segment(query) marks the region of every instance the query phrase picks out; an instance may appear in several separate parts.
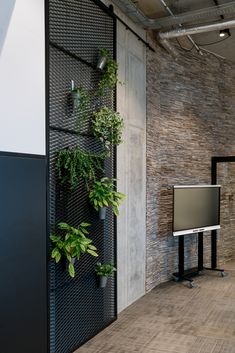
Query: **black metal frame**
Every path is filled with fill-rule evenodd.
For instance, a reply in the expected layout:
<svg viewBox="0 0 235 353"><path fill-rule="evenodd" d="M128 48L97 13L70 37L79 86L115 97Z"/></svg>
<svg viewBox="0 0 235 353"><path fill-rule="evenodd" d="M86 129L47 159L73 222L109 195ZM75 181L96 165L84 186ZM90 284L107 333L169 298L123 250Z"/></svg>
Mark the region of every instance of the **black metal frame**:
<svg viewBox="0 0 235 353"><path fill-rule="evenodd" d="M106 7L106 6L102 1L98 0L94 0L92 1L96 4L116 20L117 20L124 25L127 30L128 30L137 37L137 39L143 43L147 48L154 52L156 52L155 51L151 45L147 42L140 36L128 25L118 16L114 13L112 4L108 7L110 8Z"/></svg>
<svg viewBox="0 0 235 353"><path fill-rule="evenodd" d="M218 163L231 162L235 162L235 156L230 156L226 157L212 157L211 162L211 183L214 185L218 184L217 183L217 165ZM215 271L222 271L224 270L217 269L217 231L215 230L214 229L211 233L211 247L212 251L211 258L211 269L213 269Z"/></svg>
<svg viewBox="0 0 235 353"><path fill-rule="evenodd" d="M45 32L46 54L45 62L46 62L46 134L46 146L47 168L47 172L48 188L47 192L48 208L48 269L49 269L50 262L51 264L49 250L50 252L50 243L49 239L50 229L50 220L49 211L51 206L50 203L49 189L50 167L50 159L49 155L50 149L50 132L52 130L64 133L68 133L70 135L75 135L75 132L72 130L57 126L50 125L50 116L49 105L50 101L49 96L50 93L49 84L50 62L49 57L50 51L50 47L59 50L70 57L85 65L93 70L97 70L92 64L80 57L49 40L49 11L50 1L45 0ZM112 6L106 7L101 1L97 0L91 0L113 19L113 56L116 60L116 36L117 16L113 12ZM53 289L50 285L50 271L48 271L48 352L55 352L51 350L50 341L50 334L52 322L50 322L50 293ZM102 327L103 329L117 319L117 277L115 274L114 284L115 282L115 287L114 298L115 302L114 313L114 319L110 320L108 324ZM117 242L116 236L117 230L116 217L114 217L114 235L113 240L114 242L113 246L114 250L114 261L117 262L117 255L116 251L117 247L116 241ZM114 163L113 168L113 177L117 178L116 177L116 148L114 148L113 155L113 159ZM71 352L80 347L81 343L80 343L75 347L71 347ZM116 90L114 96L114 109L116 109ZM90 137L85 133L81 132L80 135L86 137ZM91 339L94 336L89 336L87 340ZM83 344L87 341L85 339L82 343ZM69 353L69 347L68 350Z"/></svg>
<svg viewBox="0 0 235 353"><path fill-rule="evenodd" d="M49 237L50 231L50 221L49 212L50 208L49 185L49 0L44 0L44 6L45 28L45 115L46 119L45 124L45 130L46 152L46 158L47 170L46 168L47 173L46 177L47 181L47 190L46 188L47 196L46 194L47 202L47 337L48 335L47 344L47 353L51 352L50 351L50 293L50 280L49 265L50 257L49 253L50 245Z"/></svg>

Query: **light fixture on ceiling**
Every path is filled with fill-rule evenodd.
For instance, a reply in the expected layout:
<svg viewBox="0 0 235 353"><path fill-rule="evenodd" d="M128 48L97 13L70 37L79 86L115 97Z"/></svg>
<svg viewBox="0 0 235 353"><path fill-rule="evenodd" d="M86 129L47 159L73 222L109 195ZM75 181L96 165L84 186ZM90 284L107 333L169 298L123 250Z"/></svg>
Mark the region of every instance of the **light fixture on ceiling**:
<svg viewBox="0 0 235 353"><path fill-rule="evenodd" d="M222 29L224 30L220 30L219 35L221 38L225 37L226 36L230 36L231 35L229 29Z"/></svg>

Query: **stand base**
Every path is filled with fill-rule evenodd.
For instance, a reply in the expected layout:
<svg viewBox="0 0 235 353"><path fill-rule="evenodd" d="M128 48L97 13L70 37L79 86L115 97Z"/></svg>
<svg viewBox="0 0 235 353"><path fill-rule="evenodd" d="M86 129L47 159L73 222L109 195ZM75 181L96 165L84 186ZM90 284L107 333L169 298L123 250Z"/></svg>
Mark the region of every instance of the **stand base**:
<svg viewBox="0 0 235 353"><path fill-rule="evenodd" d="M227 273L223 270L225 269L209 268L204 267L202 270L194 269L187 270L184 274L180 274L179 272L175 273L173 273L172 277L175 282L179 282L188 281L189 283L189 287L191 288L195 288L196 286L196 285L192 277L198 276L201 275L204 270L208 270L213 271L220 272L221 277L223 277L227 276Z"/></svg>
<svg viewBox="0 0 235 353"><path fill-rule="evenodd" d="M224 269L212 268L210 268L204 267L203 270L207 270L212 271L220 272L221 277L224 277L228 275L228 273L226 273Z"/></svg>
<svg viewBox="0 0 235 353"><path fill-rule="evenodd" d="M191 288L195 288L196 286L195 282L194 281L191 277L194 277L200 275L200 271L197 270L199 269L191 269L184 272L186 273L183 274L178 273L180 272L174 273L173 272L173 277L174 281L179 282L188 281L189 283L189 287Z"/></svg>

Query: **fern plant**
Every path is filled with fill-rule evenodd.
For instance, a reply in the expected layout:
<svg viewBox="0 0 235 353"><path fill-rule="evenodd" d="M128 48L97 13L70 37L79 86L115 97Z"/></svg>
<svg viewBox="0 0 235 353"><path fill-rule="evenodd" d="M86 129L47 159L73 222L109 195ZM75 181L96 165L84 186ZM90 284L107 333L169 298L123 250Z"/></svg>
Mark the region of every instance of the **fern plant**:
<svg viewBox="0 0 235 353"><path fill-rule="evenodd" d="M69 183L72 190L77 186L80 176L84 181L88 190L91 182L94 182L96 179L96 175L97 171L103 172L103 162L107 155L106 153L97 154L93 153L85 152L81 151L79 147L74 148L59 150L56 161L56 168L57 174L60 184Z"/></svg>
<svg viewBox="0 0 235 353"><path fill-rule="evenodd" d="M69 274L72 278L76 276L75 275L74 259L79 260L82 254L88 253L89 254L96 257L98 256L97 252L97 248L92 244L92 240L87 237L88 232L86 228L91 225L87 223L82 223L76 228L73 227L66 223L58 223L58 229L63 231L64 235L60 235L54 234L49 237L54 245L54 247L52 251L51 256L57 264L61 259L65 258L69 262L68 269Z"/></svg>

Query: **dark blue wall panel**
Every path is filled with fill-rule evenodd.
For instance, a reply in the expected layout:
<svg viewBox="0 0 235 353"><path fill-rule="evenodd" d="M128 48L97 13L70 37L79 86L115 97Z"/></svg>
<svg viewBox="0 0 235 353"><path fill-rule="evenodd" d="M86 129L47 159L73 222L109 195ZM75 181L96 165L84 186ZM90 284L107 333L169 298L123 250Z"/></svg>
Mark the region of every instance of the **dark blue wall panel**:
<svg viewBox="0 0 235 353"><path fill-rule="evenodd" d="M0 157L0 353L46 353L47 349L47 297L46 242L46 161L44 157L8 154L2 153Z"/></svg>

